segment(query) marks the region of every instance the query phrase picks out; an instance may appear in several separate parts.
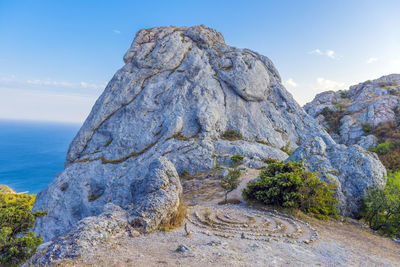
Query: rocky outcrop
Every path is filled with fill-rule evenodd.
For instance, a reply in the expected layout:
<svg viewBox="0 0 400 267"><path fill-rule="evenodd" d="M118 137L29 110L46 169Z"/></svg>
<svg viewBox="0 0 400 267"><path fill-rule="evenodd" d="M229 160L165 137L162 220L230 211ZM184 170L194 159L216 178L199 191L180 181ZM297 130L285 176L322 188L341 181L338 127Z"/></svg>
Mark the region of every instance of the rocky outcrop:
<svg viewBox="0 0 400 267"><path fill-rule="evenodd" d="M331 91L321 93L316 96L313 101L305 105L304 109L321 124L326 127L332 136L337 142L348 145L357 144L366 149L376 145L376 138L368 133L367 129L375 127L384 122L397 120L399 115L400 97L400 74L391 74L372 81L367 81L350 87L349 90L335 92ZM328 109L333 112L336 112L336 116L339 116L339 123L334 127L337 129L332 129L327 118L323 114L324 109Z"/></svg>
<svg viewBox="0 0 400 267"><path fill-rule="evenodd" d="M51 242L45 243L38 247L36 254L27 262L23 266L44 266L50 264L54 264L61 260L66 260L82 256L85 253L95 250L97 245L101 243L106 243L110 242L112 238L118 238L122 235L136 236L140 234L132 228L128 221L128 212L111 203L105 205L103 212L99 215L85 218L78 223L75 229L66 235L56 238Z"/></svg>
<svg viewBox="0 0 400 267"><path fill-rule="evenodd" d="M138 231L150 231L156 229L159 223L168 221L179 206L182 190L178 175L172 163L163 156L143 163L143 165L131 163L131 169L128 165L120 166L113 164L106 165L98 161L73 164L65 168L62 174L56 177L46 189L38 194L34 210L49 210L49 215L44 219L38 219L34 229L36 233L41 233L45 241L66 233L74 228L80 220L86 217L98 215L102 212L105 205L111 203L128 211L128 219Z"/></svg>
<svg viewBox="0 0 400 267"><path fill-rule="evenodd" d="M296 161L304 160L304 165L308 170L317 172L322 180L330 183L333 182L337 184L337 196L340 203L339 206L342 214L352 217L358 217L362 203L363 198L366 194L368 189L376 186L383 187L385 183L386 169L379 160L375 153L366 153L362 147L355 145L348 147L344 145L327 145L321 137L314 137L316 138L300 146L288 159Z"/></svg>
<svg viewBox="0 0 400 267"><path fill-rule="evenodd" d="M223 36L215 30L201 26L191 27L167 27L148 29L139 31L124 58L125 64L114 76L94 106L89 116L70 146L64 171L43 191L38 196L33 210L49 210L49 215L38 220L33 231L43 235L45 241L67 233L74 229L80 221L86 217L100 215L108 202L126 211L129 224L137 230L146 232L156 229L160 223L169 219L178 208L181 189L178 173L185 170L192 174L213 169L216 165L227 166L231 155L243 154L245 166L254 167L265 166L264 158L286 159L288 155L280 148L294 148L303 143L308 144L318 135L330 150L336 151L336 144L331 138L294 100L282 85L279 73L268 58L248 49L240 49L225 44ZM365 173L371 174L369 185L379 184L382 174L368 169L375 166L365 164ZM336 166L342 172L355 176L351 173L364 170L345 165ZM361 149L357 151L368 163L374 157ZM346 147L340 147L340 153L348 153ZM325 157L334 157L334 161L336 153L327 153ZM337 182L341 183L346 179L343 175ZM346 204L353 201L348 194ZM345 191L346 182L340 187ZM314 157L310 153L303 157Z"/></svg>

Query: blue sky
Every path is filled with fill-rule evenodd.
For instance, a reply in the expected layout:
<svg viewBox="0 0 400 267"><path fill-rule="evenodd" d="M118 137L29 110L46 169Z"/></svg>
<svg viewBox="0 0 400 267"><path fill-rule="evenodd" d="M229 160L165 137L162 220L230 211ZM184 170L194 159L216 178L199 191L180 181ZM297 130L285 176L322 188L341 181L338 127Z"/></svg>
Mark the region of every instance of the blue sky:
<svg viewBox="0 0 400 267"><path fill-rule="evenodd" d="M345 89L350 85L392 73L400 73L400 1L383 0L292 1L207 1L154 1L8 1L0 0L0 118L80 122L85 119L95 101L115 72L123 65L122 56L129 47L137 31L142 28L171 25L179 26L204 24L223 33L228 44L257 51L271 58L278 69L287 88L301 105L311 100L316 93L327 90Z"/></svg>

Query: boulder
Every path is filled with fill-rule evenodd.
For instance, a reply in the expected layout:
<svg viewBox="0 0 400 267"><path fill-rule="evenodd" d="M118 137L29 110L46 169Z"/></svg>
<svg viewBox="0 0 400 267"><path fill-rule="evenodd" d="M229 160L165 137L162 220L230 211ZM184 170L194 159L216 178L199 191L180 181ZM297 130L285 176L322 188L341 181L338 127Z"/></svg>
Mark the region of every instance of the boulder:
<svg viewBox="0 0 400 267"><path fill-rule="evenodd" d="M66 235L60 236L49 242L44 243L38 247L36 254L22 266L43 266L57 263L61 263L59 261L71 259L82 256L90 251L94 251L99 243L107 243L113 238L117 238L122 235L136 236L140 234L130 226L128 219L128 214L124 209L111 203L109 203L104 206L103 212L97 216L87 217L78 222L76 228Z"/></svg>

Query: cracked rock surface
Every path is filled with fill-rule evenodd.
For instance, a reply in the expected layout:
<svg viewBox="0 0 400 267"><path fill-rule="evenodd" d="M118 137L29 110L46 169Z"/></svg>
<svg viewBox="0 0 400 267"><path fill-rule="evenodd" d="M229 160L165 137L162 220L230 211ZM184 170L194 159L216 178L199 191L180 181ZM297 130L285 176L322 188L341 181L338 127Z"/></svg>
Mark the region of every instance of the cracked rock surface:
<svg viewBox="0 0 400 267"><path fill-rule="evenodd" d="M70 146L64 170L46 189L38 194L33 210L49 210L49 215L39 219L34 228L34 233L41 233L45 241L66 234L75 228L82 219L101 214L105 205L110 202L127 212L127 221L140 232L148 232L157 228L160 223L168 220L176 212L182 191L178 174L184 170L192 174L209 170L217 165L228 166L232 155L239 154L244 156L244 166L255 168L265 166L264 158L286 159L288 155L280 149L285 145L295 149L298 145L310 143L317 135L329 149L338 146L321 126L300 107L282 85L279 73L268 58L248 49L239 49L226 44L222 35L215 30L201 26L177 28L172 26L141 30L137 34L131 46L124 57L125 64L114 76L96 102L90 114ZM380 183L384 173L378 169L371 178L372 182L362 188ZM225 139L224 133L231 130L238 132L236 138ZM374 157L361 149L356 151L368 160ZM362 172L371 165L366 165L356 170ZM354 201L351 197L346 199L346 204ZM334 159L336 154L325 155Z"/></svg>

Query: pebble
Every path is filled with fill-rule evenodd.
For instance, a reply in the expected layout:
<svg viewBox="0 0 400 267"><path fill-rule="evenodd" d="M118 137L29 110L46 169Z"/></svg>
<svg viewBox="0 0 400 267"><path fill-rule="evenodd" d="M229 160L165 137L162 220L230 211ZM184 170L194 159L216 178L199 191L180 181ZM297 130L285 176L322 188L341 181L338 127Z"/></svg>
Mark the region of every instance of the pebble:
<svg viewBox="0 0 400 267"><path fill-rule="evenodd" d="M222 244L222 242L220 241L213 241L215 240L212 241L208 243L207 244L207 245L212 246L217 246Z"/></svg>
<svg viewBox="0 0 400 267"><path fill-rule="evenodd" d="M190 249L184 245L180 244L176 250L177 252L181 252L185 253L189 251Z"/></svg>

